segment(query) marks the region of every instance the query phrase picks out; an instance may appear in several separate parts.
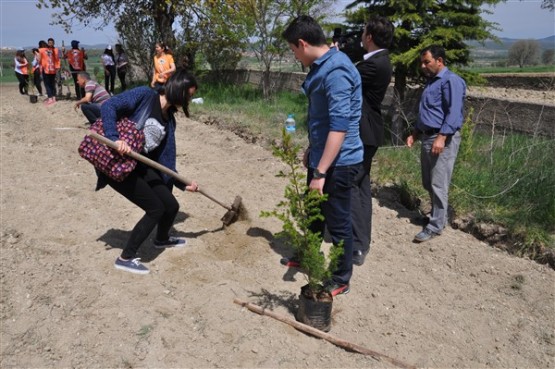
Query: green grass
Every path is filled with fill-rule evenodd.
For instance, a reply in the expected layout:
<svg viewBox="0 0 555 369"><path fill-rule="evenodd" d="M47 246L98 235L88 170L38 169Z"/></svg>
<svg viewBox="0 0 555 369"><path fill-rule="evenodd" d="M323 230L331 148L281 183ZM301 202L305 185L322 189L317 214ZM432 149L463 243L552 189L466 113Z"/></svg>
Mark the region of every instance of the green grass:
<svg viewBox="0 0 555 369"><path fill-rule="evenodd" d="M201 82L195 97L201 97L205 100L203 105L190 104L191 114L208 116L212 119L216 119L222 127L249 133L256 136L261 136L269 142L280 137L280 133L288 114L294 114L297 128L296 141L306 140L306 110L307 100L305 96L297 93L281 92L273 96L268 100L263 99L261 91L251 86L238 86L231 84L210 84Z"/></svg>
<svg viewBox="0 0 555 369"><path fill-rule="evenodd" d="M515 133L504 136L492 136L468 130L464 134L452 181L450 193L450 203L456 210L458 214L473 214L478 222L494 223L507 227L512 235L521 242L525 248L537 245L542 245L554 248L555 216L555 140L542 137L532 137ZM419 152L419 147L411 148L380 149L376 156L377 162L373 176L379 182L393 182L426 201L428 196L421 186Z"/></svg>
<svg viewBox="0 0 555 369"><path fill-rule="evenodd" d="M524 249L540 245L554 248L555 218L555 140L542 137L533 137L515 133L504 136L492 136L475 131L471 121L464 124L463 139L455 169L450 195L450 202L459 214L473 214L477 221L496 223L508 228L514 238L520 240ZM263 100L260 92L249 86L213 85L203 83L197 95L204 98L204 105L191 105L192 116L206 115L220 121L225 128L250 132L262 136L269 142L279 138L287 113L294 113L297 121L297 134L294 140L306 145L306 117L307 101L305 95L281 92L268 101ZM404 147L393 148L385 146L378 151L376 158L377 162L373 169L373 178L379 184L392 182L409 194L427 201L428 197L421 185L419 147L410 148Z"/></svg>

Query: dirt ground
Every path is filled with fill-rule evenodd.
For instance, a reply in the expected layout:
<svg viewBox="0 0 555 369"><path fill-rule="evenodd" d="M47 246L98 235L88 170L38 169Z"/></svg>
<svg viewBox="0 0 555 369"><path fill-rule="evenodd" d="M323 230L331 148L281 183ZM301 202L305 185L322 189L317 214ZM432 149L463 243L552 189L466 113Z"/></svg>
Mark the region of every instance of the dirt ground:
<svg viewBox="0 0 555 369"><path fill-rule="evenodd" d="M220 219L226 210L200 195L174 190L181 206L174 232L189 239L186 249L157 251L146 241L139 253L152 272L144 277L116 270L113 265L141 211L109 188L96 192L93 167L77 155L77 148L85 133L84 116L73 111L72 102L63 100L50 107L29 103L28 97L19 95L15 85L0 86L1 177L1 285L0 308L1 329L0 368L139 368L386 368L392 364L348 351L305 334L277 320L251 312L232 302L234 298L252 302L293 319L300 287L306 283L301 273L281 267L279 259L290 252L271 237L281 226L277 220L259 218L260 210L271 210L282 197L285 181L273 175L285 167L263 148L246 142L232 133L194 121L179 116L177 134L178 170L226 204L240 194L250 217L222 230ZM385 193L374 200L374 227L372 251L363 267L355 267L350 293L334 299L332 335L421 368L555 368L555 271L544 265L510 255L490 247L467 234L448 228L442 236L422 245L410 241L421 228L412 221L416 214L400 206L393 195Z"/></svg>

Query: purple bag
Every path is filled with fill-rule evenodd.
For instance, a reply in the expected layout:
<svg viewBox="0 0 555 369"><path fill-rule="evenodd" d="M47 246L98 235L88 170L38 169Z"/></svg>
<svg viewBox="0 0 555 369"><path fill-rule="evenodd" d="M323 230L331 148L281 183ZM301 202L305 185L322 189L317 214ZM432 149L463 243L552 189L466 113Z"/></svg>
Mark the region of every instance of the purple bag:
<svg viewBox="0 0 555 369"><path fill-rule="evenodd" d="M112 179L118 182L122 181L135 169L137 162L133 159L125 155L121 155L115 150L99 142L93 138L87 135L85 136L78 149L79 155L91 163L97 169ZM117 122L117 130L119 134L119 138L127 143L134 152L141 152L143 148L145 140L144 133L136 128L133 122L125 118ZM98 119L89 129L103 136L104 136L102 120Z"/></svg>

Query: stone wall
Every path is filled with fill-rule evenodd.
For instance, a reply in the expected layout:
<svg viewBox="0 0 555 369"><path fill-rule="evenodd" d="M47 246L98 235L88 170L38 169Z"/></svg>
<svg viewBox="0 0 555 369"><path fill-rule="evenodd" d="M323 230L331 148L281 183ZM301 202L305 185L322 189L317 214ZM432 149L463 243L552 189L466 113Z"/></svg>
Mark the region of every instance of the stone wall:
<svg viewBox="0 0 555 369"><path fill-rule="evenodd" d="M478 126L488 130L495 125L498 132L504 129L530 134L539 134L555 138L555 105L548 106L539 104L526 103L515 101L473 96L469 94L466 105L467 109L474 108L474 119ZM546 90L554 88L555 74L542 74L537 76L508 74L500 75L484 75L488 81L488 86L496 87L534 89ZM219 73L210 72L202 78L208 80L239 84L249 84L260 88L262 79L262 71L238 70ZM306 73L271 72L271 78L273 90L285 90L295 92L299 92ZM410 121L415 118L420 90L417 88L407 91L407 101L404 105L405 111L403 115ZM395 106L392 93L393 85L391 84L383 104L383 114L390 117L395 113Z"/></svg>

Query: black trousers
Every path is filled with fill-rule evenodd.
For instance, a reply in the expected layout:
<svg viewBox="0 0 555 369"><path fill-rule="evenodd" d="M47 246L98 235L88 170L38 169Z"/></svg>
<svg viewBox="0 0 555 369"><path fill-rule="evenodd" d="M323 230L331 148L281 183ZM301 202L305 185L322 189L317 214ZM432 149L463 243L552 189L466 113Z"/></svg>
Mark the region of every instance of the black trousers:
<svg viewBox="0 0 555 369"><path fill-rule="evenodd" d="M363 169L359 174L355 181L355 185L351 192L351 209L353 228L353 250L358 250L364 253L369 253L371 242L372 218L372 199L370 177L371 166L373 158L378 148L377 146L364 145Z"/></svg>
<svg viewBox="0 0 555 369"><path fill-rule="evenodd" d="M47 74L43 72L43 80L48 98L51 98L56 96L56 74Z"/></svg>
<svg viewBox="0 0 555 369"><path fill-rule="evenodd" d="M112 94L114 93L115 80L116 76L116 68L115 64L110 66L106 66L105 69L105 90Z"/></svg>
<svg viewBox="0 0 555 369"><path fill-rule="evenodd" d="M122 92L126 90L127 86L126 81L126 74L127 74L126 70L119 69L117 72L117 74L121 84L121 90Z"/></svg>
<svg viewBox="0 0 555 369"><path fill-rule="evenodd" d="M19 84L19 90L20 94L27 94L28 92L28 80L29 76L28 75L24 75L17 72L15 72L15 74L18 80Z"/></svg>
<svg viewBox="0 0 555 369"><path fill-rule="evenodd" d="M157 225L156 239L161 241L169 239L169 232L174 222L179 209L179 204L172 193L172 188L163 182L162 178L159 172L138 162L137 168L122 182L117 182L108 178L108 185L136 205L145 211L144 215L134 227L121 255L122 259L131 259L136 257L139 248L153 230Z"/></svg>
<svg viewBox="0 0 555 369"><path fill-rule="evenodd" d="M34 71L33 76L33 78L34 84L36 88L40 95L42 95L43 91L42 92L42 87L41 82L42 84L40 68L38 68Z"/></svg>
<svg viewBox="0 0 555 369"><path fill-rule="evenodd" d="M75 89L76 98L79 100L85 96L85 90L77 83L77 79L78 73L82 71L80 70L74 69L70 64L69 66L74 83Z"/></svg>

